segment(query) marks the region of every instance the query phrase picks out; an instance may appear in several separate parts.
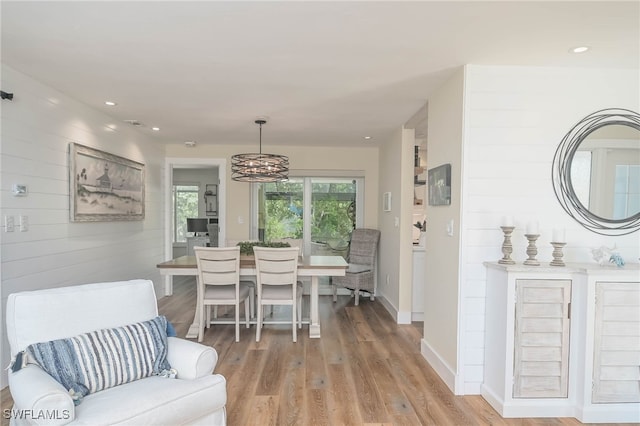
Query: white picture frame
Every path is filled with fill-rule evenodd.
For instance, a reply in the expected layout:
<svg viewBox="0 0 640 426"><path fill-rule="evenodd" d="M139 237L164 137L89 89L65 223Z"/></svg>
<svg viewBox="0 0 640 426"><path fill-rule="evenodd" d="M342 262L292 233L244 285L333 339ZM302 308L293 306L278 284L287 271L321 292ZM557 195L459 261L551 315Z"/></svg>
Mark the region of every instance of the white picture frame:
<svg viewBox="0 0 640 426"><path fill-rule="evenodd" d="M386 212L390 212L391 210L391 199L392 197L391 192L386 192L384 193L383 194L383 211Z"/></svg>

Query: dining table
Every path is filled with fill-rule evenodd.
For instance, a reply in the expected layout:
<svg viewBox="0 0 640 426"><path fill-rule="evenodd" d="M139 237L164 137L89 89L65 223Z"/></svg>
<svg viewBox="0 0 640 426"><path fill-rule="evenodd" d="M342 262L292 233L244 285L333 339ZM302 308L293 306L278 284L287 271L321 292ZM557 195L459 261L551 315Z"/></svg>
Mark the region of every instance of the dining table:
<svg viewBox="0 0 640 426"><path fill-rule="evenodd" d="M328 255L317 255L300 258L298 265L298 277L311 277L310 303L309 338L321 338L321 332L318 301L319 295L319 277L344 276L347 268L348 264L342 256ZM197 281L198 270L196 256L182 256L157 264L160 274L166 276L195 276ZM198 290L194 319L185 337L194 338L198 337L201 304L200 286L196 285ZM256 266L254 257L242 257L240 263L240 276L256 276Z"/></svg>

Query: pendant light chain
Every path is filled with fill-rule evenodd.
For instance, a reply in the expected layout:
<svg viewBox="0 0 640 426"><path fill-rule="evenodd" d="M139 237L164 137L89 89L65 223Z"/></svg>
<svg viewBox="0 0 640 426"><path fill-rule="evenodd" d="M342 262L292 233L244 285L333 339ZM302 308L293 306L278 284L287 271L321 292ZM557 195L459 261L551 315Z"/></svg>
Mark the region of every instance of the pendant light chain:
<svg viewBox="0 0 640 426"><path fill-rule="evenodd" d="M260 120L255 121L259 124L259 153L262 154L262 126L264 123Z"/></svg>

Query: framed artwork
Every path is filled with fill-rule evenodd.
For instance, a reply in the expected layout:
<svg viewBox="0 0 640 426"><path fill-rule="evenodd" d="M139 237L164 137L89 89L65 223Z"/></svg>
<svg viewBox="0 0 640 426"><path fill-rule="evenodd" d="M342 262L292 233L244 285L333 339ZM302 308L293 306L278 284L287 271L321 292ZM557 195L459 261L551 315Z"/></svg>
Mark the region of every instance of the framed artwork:
<svg viewBox="0 0 640 426"><path fill-rule="evenodd" d="M145 216L145 165L122 157L75 143L70 143L69 148L70 196L70 221L77 222L118 221L143 220Z"/></svg>
<svg viewBox="0 0 640 426"><path fill-rule="evenodd" d="M428 175L427 179L428 185L428 201L430 206L451 205L451 164L448 163L428 170Z"/></svg>
<svg viewBox="0 0 640 426"><path fill-rule="evenodd" d="M388 212L392 211L391 210L391 192L386 192L384 193L383 194L383 211Z"/></svg>

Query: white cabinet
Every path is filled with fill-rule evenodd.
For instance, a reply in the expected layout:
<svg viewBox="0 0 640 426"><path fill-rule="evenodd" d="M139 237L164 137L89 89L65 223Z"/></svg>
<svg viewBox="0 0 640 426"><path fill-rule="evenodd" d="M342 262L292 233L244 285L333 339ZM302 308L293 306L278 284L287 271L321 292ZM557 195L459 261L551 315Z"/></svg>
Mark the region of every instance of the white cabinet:
<svg viewBox="0 0 640 426"><path fill-rule="evenodd" d="M595 282L595 323L592 403L615 403L640 402L640 287L637 283L621 282Z"/></svg>
<svg viewBox="0 0 640 426"><path fill-rule="evenodd" d="M640 422L640 269L637 263L620 268L584 264L569 264L565 267L506 265L488 261L487 268L485 319L485 353L484 376L481 394L503 417L574 417L585 423Z"/></svg>
<svg viewBox="0 0 640 426"><path fill-rule="evenodd" d="M600 422L613 423L640 423L640 342L640 269L637 264L627 264L624 268L606 267L590 267L586 273L584 298L585 308L583 317L585 338L584 343L579 349L584 356L575 372L579 383L577 401L580 421L592 423Z"/></svg>
<svg viewBox="0 0 640 426"><path fill-rule="evenodd" d="M484 380L481 390L482 396L504 417L564 417L573 415L573 409L567 402L570 386L569 366L571 362L573 340L569 310L574 279L570 270L563 268L543 267L532 267L521 265L503 265L496 263L486 263L487 273L485 316L485 343Z"/></svg>
<svg viewBox="0 0 640 426"><path fill-rule="evenodd" d="M514 338L514 377L513 398L534 398L567 397L568 387L568 365L570 320L569 315L571 280L542 280L524 279L516 281L515 323Z"/></svg>

